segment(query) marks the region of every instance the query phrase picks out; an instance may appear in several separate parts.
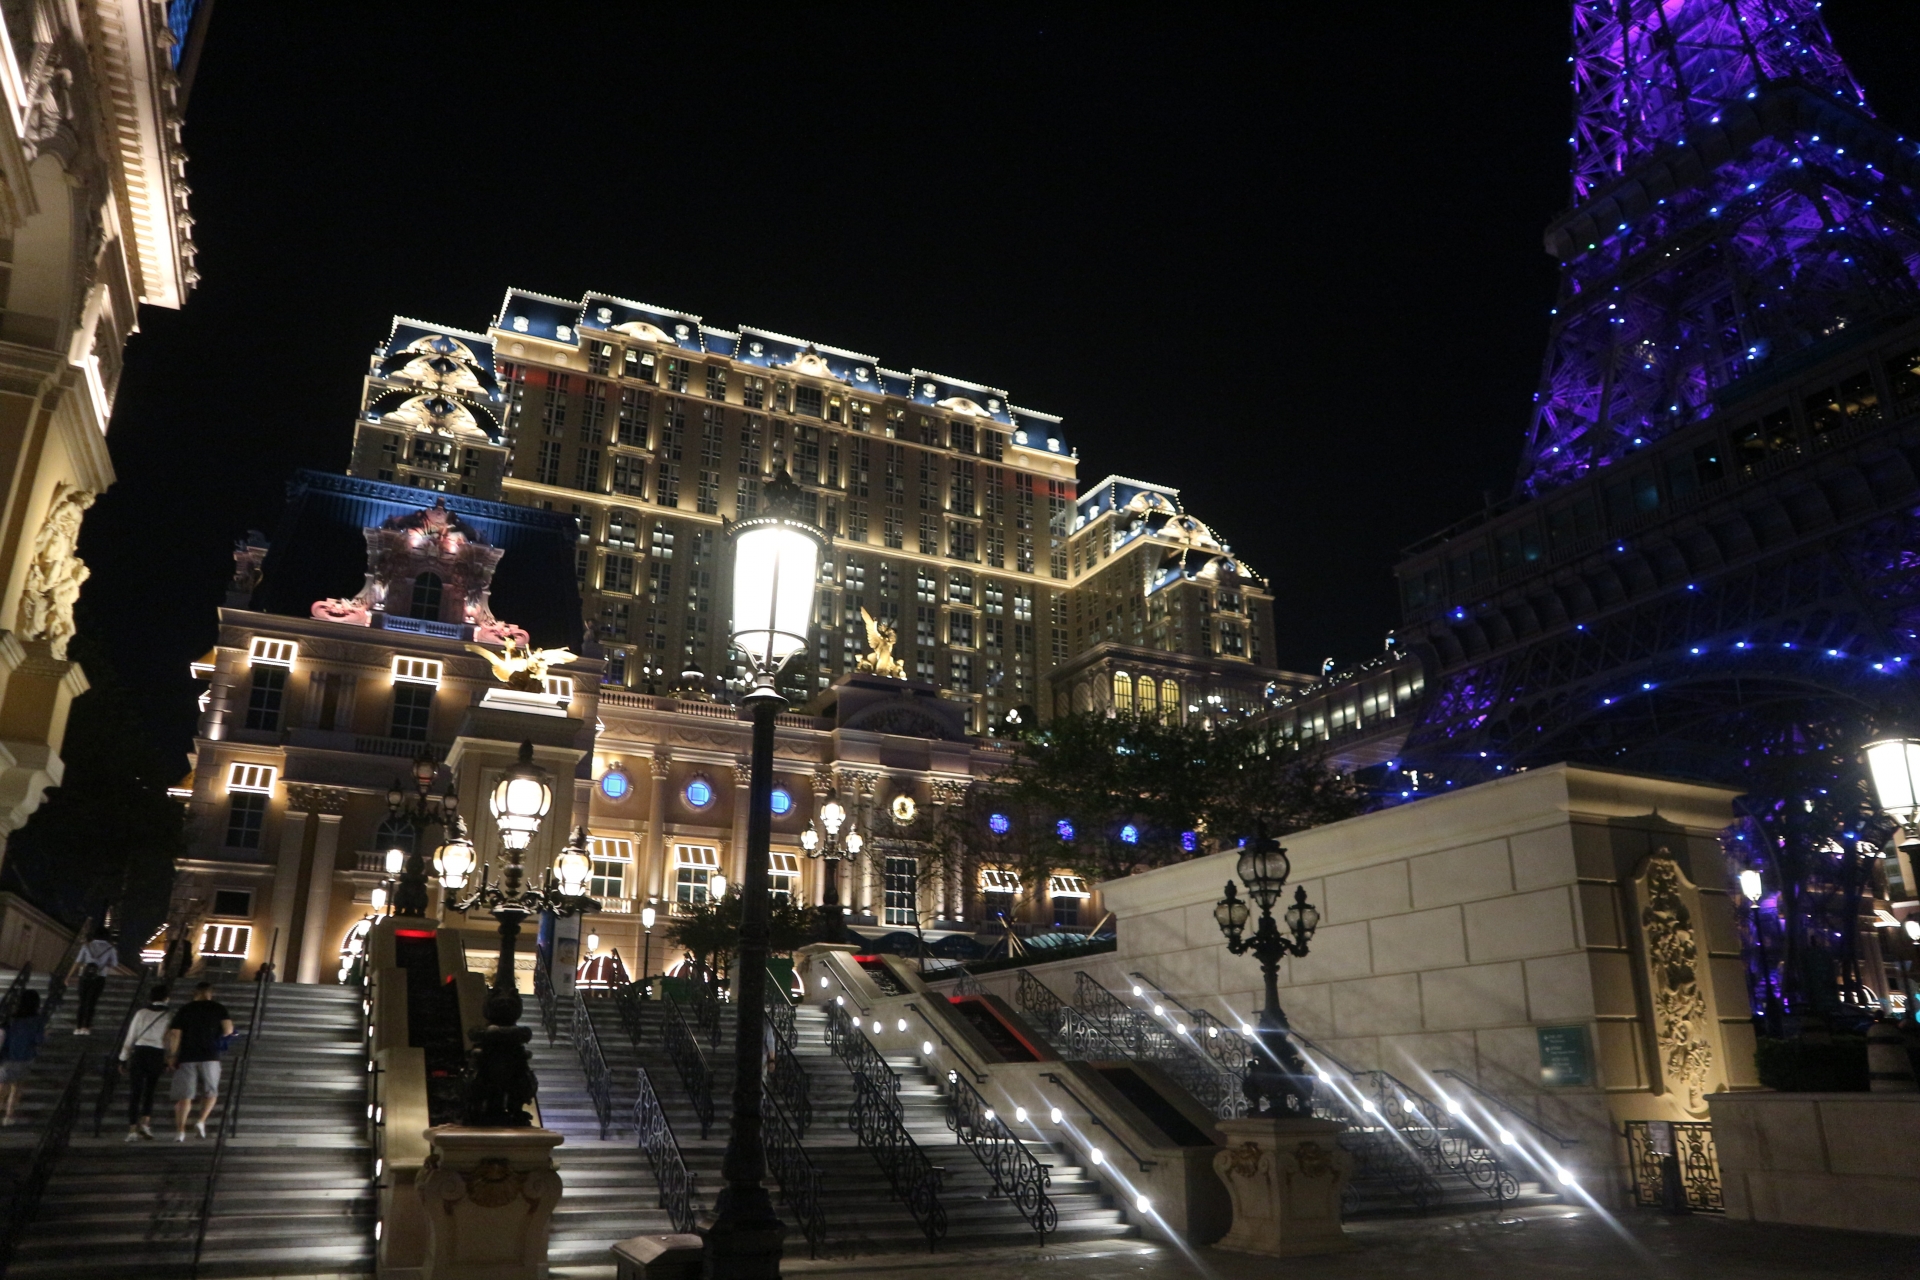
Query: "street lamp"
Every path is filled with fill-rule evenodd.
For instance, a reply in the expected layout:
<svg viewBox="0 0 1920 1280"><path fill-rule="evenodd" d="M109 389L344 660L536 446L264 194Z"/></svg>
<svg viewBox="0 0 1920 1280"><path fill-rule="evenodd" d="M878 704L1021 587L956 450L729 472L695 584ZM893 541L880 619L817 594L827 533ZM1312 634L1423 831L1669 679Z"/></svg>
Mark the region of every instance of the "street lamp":
<svg viewBox="0 0 1920 1280"><path fill-rule="evenodd" d="M464 914L478 907L486 910L498 921L500 940L495 979L481 1010L488 1025L468 1033L475 1046L470 1054L462 1123L474 1127L526 1127L532 1120L523 1107L534 1098L537 1087L529 1065L531 1029L517 1025L523 1008L514 973L515 940L524 920L545 910L561 917L598 909L599 904L581 893L587 882L574 858L584 859L585 833L579 830L555 863L543 888L527 887L522 857L553 801L548 773L533 762L531 742L522 742L517 762L506 770L489 801L508 858L497 884L492 880L490 864L483 868L480 885L464 899L455 900L451 871L473 855L456 818L451 825L456 835L436 857L448 886L449 907Z"/></svg>
<svg viewBox="0 0 1920 1280"><path fill-rule="evenodd" d="M770 930L769 858L775 715L787 703L774 686L779 669L807 644L821 543L820 534L796 515L801 493L783 468L763 487L763 515L731 523L728 531L733 547L732 643L751 663L750 686L741 701L751 710L753 726L746 853L740 889L739 970L734 993L737 1010L733 1105L723 1169L726 1185L717 1196L715 1222L706 1235L707 1275L717 1280L773 1280L778 1276L784 1230L764 1184L766 1165L761 1116L764 1009Z"/></svg>
<svg viewBox="0 0 1920 1280"><path fill-rule="evenodd" d="M844 858L858 858L866 840L857 829L847 825L847 810L836 800L829 800L821 807L817 822L811 821L800 837L803 850L810 859L824 860L822 901L819 909L821 941L843 944L846 940L845 912L839 897L839 862ZM843 826L847 826L847 833L843 841L839 835Z"/></svg>
<svg viewBox="0 0 1920 1280"><path fill-rule="evenodd" d="M657 918L656 908L650 904L641 911L641 920L643 927L643 960L641 978L643 995L650 991L650 955L651 933Z"/></svg>
<svg viewBox="0 0 1920 1280"><path fill-rule="evenodd" d="M444 795L432 791L440 765L429 749L423 748L412 764L410 793L404 780L396 778L387 793L390 823L408 825L415 833L409 849L387 851L387 872L398 877L391 898L395 915L423 918L429 904L426 863L420 852L420 834L426 826L449 825L457 810L458 798L451 781Z"/></svg>
<svg viewBox="0 0 1920 1280"><path fill-rule="evenodd" d="M1863 749L1879 807L1901 822L1903 832L1899 847L1911 855L1920 851L1920 780L1920 740L1908 738L1887 738L1870 743Z"/></svg>
<svg viewBox="0 0 1920 1280"><path fill-rule="evenodd" d="M1256 1037L1262 1051L1253 1061L1244 1087L1252 1113L1310 1112L1314 1091L1311 1073L1290 1040L1290 1028L1277 996L1278 961L1287 954L1304 957L1319 922L1319 911L1307 901L1305 886L1297 887L1294 900L1282 913L1289 936L1282 936L1272 911L1283 892L1291 867L1284 848L1262 831L1240 856L1235 870L1262 916L1253 938L1242 937L1252 910L1239 896L1234 881L1226 882L1225 895L1215 906L1214 916L1234 955L1252 951L1262 968L1266 1003L1260 1015Z"/></svg>

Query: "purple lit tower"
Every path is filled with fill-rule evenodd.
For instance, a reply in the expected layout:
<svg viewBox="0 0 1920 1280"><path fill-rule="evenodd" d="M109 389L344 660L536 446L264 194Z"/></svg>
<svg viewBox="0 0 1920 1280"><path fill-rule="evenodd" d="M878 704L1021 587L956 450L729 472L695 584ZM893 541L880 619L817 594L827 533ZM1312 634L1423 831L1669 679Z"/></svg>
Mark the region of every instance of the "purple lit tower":
<svg viewBox="0 0 1920 1280"><path fill-rule="evenodd" d="M1276 704L1278 728L1345 723L1321 748L1349 768L1384 763L1385 787L1405 799L1563 760L1722 783L1749 792L1727 850L1734 869L1759 870L1769 904L1749 913L1756 1003L1777 1026L1809 1014L1842 1018L1905 983L1898 956L1841 923L1920 895L1910 858L1876 858L1856 752L1877 731L1920 728L1920 150L1875 119L1830 43L1812 0L1582 0L1572 6L1572 207L1552 220L1544 240L1564 270L1539 391L1512 496L1409 549L1396 569L1404 616L1391 651L1351 674Z"/></svg>
<svg viewBox="0 0 1920 1280"><path fill-rule="evenodd" d="M1920 169L1915 148L1879 125L1833 48L1812 0L1610 0L1573 5L1572 207L1549 224L1545 245L1562 262L1563 278L1533 422L1520 467L1519 485L1535 494L1560 485L1715 412L1716 397L1734 382L1919 301L1920 234L1915 225Z"/></svg>

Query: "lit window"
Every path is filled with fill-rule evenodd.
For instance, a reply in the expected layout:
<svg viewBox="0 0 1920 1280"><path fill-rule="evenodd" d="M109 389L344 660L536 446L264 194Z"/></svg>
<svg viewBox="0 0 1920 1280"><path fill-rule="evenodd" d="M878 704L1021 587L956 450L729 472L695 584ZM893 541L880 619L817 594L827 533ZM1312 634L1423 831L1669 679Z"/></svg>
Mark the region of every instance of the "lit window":
<svg viewBox="0 0 1920 1280"><path fill-rule="evenodd" d="M225 837L225 847L239 849L255 849L259 847L269 796L258 792L237 791L230 794L227 829Z"/></svg>
<svg viewBox="0 0 1920 1280"><path fill-rule="evenodd" d="M884 868L884 924L912 926L917 924L917 859L910 857L887 857Z"/></svg>
<svg viewBox="0 0 1920 1280"><path fill-rule="evenodd" d="M1049 877L1049 894L1054 897L1062 897L1085 898L1090 897L1090 892L1084 879L1076 875L1066 874L1056 874Z"/></svg>
<svg viewBox="0 0 1920 1280"><path fill-rule="evenodd" d="M675 846L675 878L672 908L675 913L683 914L708 900L711 877L719 871L717 850L709 846Z"/></svg>
<svg viewBox="0 0 1920 1280"><path fill-rule="evenodd" d="M571 701L574 690L572 677L547 675L544 679L546 693L554 698Z"/></svg>
<svg viewBox="0 0 1920 1280"><path fill-rule="evenodd" d="M783 788L776 788L771 793L770 802L771 812L776 815L784 815L790 812L794 806L790 793Z"/></svg>
<svg viewBox="0 0 1920 1280"><path fill-rule="evenodd" d="M589 837L589 851L591 867L588 896L603 900L625 898L625 876L633 860L633 844L628 838Z"/></svg>
<svg viewBox="0 0 1920 1280"><path fill-rule="evenodd" d="M294 642L256 637L250 643L250 663L291 667L297 656L297 646Z"/></svg>
<svg viewBox="0 0 1920 1280"><path fill-rule="evenodd" d="M229 767L228 790L233 791L266 794L271 793L276 775L276 768L273 766L235 762Z"/></svg>
<svg viewBox="0 0 1920 1280"><path fill-rule="evenodd" d="M622 767L616 765L608 768L603 774L599 784L602 792L609 800L619 800L627 795L631 787L630 780Z"/></svg>
<svg viewBox="0 0 1920 1280"><path fill-rule="evenodd" d="M1114 673L1112 682L1113 690L1113 705L1116 712L1123 714L1131 713L1133 709L1133 687L1131 679L1127 673Z"/></svg>
<svg viewBox="0 0 1920 1280"><path fill-rule="evenodd" d="M697 809L704 809L713 802L714 794L712 785L706 780L697 778L687 784L683 792L686 803L691 807Z"/></svg>
<svg viewBox="0 0 1920 1280"><path fill-rule="evenodd" d="M392 678L397 681L438 686L442 675L442 662L435 660L397 656L393 659Z"/></svg>
<svg viewBox="0 0 1920 1280"><path fill-rule="evenodd" d="M769 895L777 900L791 901L798 887L800 870L798 856L789 852L771 851L769 855Z"/></svg>
<svg viewBox="0 0 1920 1280"><path fill-rule="evenodd" d="M980 872L980 886L983 893L1019 893L1021 886L1020 878L1017 871L994 868L982 868Z"/></svg>
<svg viewBox="0 0 1920 1280"><path fill-rule="evenodd" d="M251 926L208 924L203 931L201 950L203 956L244 958L247 953L251 932Z"/></svg>

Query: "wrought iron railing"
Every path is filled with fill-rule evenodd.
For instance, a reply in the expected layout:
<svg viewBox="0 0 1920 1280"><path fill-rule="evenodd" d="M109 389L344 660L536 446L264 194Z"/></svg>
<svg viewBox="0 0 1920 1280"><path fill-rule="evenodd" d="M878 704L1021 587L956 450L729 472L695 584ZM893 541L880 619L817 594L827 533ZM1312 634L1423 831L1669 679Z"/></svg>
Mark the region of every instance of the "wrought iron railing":
<svg viewBox="0 0 1920 1280"><path fill-rule="evenodd" d="M715 1113L713 1094L714 1077L705 1055L678 1002L663 988L660 1001L663 1012L663 1043L687 1091L698 1118L703 1140L710 1135Z"/></svg>
<svg viewBox="0 0 1920 1280"><path fill-rule="evenodd" d="M1083 970L1075 974L1075 1007L1084 1011L1131 1051L1128 1056L1154 1062L1212 1113L1223 1118L1236 1118L1246 1114L1245 1066L1236 1069L1211 1056L1196 1043L1192 1024L1174 1019L1171 1025L1119 999Z"/></svg>
<svg viewBox="0 0 1920 1280"><path fill-rule="evenodd" d="M540 1010L542 1026L548 1038L550 1047L557 1043L558 1015L555 997L544 956L540 956L534 966L534 987Z"/></svg>
<svg viewBox="0 0 1920 1280"><path fill-rule="evenodd" d="M580 989L576 986L571 1003L571 1037L580 1062L599 1125L601 1140L606 1140L610 1132L613 1112L611 1075L589 1010Z"/></svg>
<svg viewBox="0 0 1920 1280"><path fill-rule="evenodd" d="M808 1242L810 1257L817 1257L827 1238L821 1174L802 1146L801 1132L780 1100L777 1090L770 1088L763 1096L764 1107L762 1132L769 1168L778 1185L781 1197L797 1220Z"/></svg>
<svg viewBox="0 0 1920 1280"><path fill-rule="evenodd" d="M996 1187L1035 1229L1043 1246L1048 1233L1058 1228L1057 1210L1046 1190L1050 1184L1050 1172L1017 1137L1009 1125L956 1070L949 1070L946 1121L960 1142L967 1146L993 1178Z"/></svg>
<svg viewBox="0 0 1920 1280"><path fill-rule="evenodd" d="M92 1133L96 1139L102 1135L106 1115L111 1106L122 1071L122 1065L119 1059L119 1047L124 1044L133 1018L143 1007L153 978L153 965L141 964L135 989L121 1020L114 1040L101 1062L101 1081L94 1108Z"/></svg>
<svg viewBox="0 0 1920 1280"><path fill-rule="evenodd" d="M947 1232L947 1214L940 1200L942 1170L929 1160L905 1127L898 1098L899 1079L841 1005L829 1003L826 1007L828 1047L848 1065L855 1087L855 1102L848 1118L861 1146L870 1152L889 1181L895 1197L905 1203L933 1249Z"/></svg>
<svg viewBox="0 0 1920 1280"><path fill-rule="evenodd" d="M1060 1011L1068 1007L1053 991L1025 970L1017 972L1016 1002L1022 1014L1034 1020L1051 1034L1058 1030Z"/></svg>
<svg viewBox="0 0 1920 1280"><path fill-rule="evenodd" d="M1642 1206L1712 1212L1726 1211L1711 1123L1701 1122L1630 1121L1624 1123L1629 1155L1629 1171L1635 1203Z"/></svg>
<svg viewBox="0 0 1920 1280"><path fill-rule="evenodd" d="M644 1067L636 1070L637 1085L633 1116L638 1145L646 1157L658 1188L659 1206L667 1212L676 1232L691 1233L697 1225L694 1205L695 1175L690 1172L662 1104Z"/></svg>
<svg viewBox="0 0 1920 1280"><path fill-rule="evenodd" d="M809 1076L794 1051L798 1038L796 1009L777 976L769 969L768 980L763 989L763 1005L772 1031L772 1064L767 1079L768 1090L777 1096L799 1135L804 1137L813 1120Z"/></svg>
<svg viewBox="0 0 1920 1280"><path fill-rule="evenodd" d="M952 994L962 996L982 996L986 994L985 989L974 975L963 968L958 971L958 976L955 982Z"/></svg>
<svg viewBox="0 0 1920 1280"><path fill-rule="evenodd" d="M192 1275L198 1277L207 1233L211 1218L227 1143L238 1127L253 1050L264 1031L268 996L274 982L264 975L255 982L256 990L248 1026L225 1094L226 1102L219 1124L198 1215L192 1258Z"/></svg>
<svg viewBox="0 0 1920 1280"><path fill-rule="evenodd" d="M18 1005L21 996L30 988L33 966L30 959L16 972L5 993L4 997L0 997L0 1024L11 1020Z"/></svg>
<svg viewBox="0 0 1920 1280"><path fill-rule="evenodd" d="M41 1200L56 1165L68 1145L79 1110L90 1057L83 1053L74 1063L58 1097L30 1162L15 1186L0 1239L0 1277L6 1273L14 1251L26 1229L36 1218Z"/></svg>
<svg viewBox="0 0 1920 1280"><path fill-rule="evenodd" d="M1135 982L1137 992L1151 994L1152 998L1178 1011L1190 1026L1194 1045L1217 1064L1244 1080L1256 1051L1235 1025L1229 1024L1206 1010L1190 1008L1144 975L1134 971L1128 975Z"/></svg>

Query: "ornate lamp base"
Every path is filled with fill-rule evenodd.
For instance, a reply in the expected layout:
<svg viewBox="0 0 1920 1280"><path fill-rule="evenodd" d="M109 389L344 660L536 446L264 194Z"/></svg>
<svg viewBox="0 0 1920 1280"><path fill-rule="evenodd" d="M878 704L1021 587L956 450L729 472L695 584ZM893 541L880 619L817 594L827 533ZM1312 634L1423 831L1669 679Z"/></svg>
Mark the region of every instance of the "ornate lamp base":
<svg viewBox="0 0 1920 1280"><path fill-rule="evenodd" d="M1233 1199L1233 1226L1216 1247L1232 1251L1270 1256L1292 1256L1343 1251L1353 1247L1343 1234L1340 1197L1352 1173L1352 1157L1337 1144L1341 1126L1335 1122L1310 1119L1250 1118L1217 1122L1227 1146L1214 1156L1214 1169Z"/></svg>

